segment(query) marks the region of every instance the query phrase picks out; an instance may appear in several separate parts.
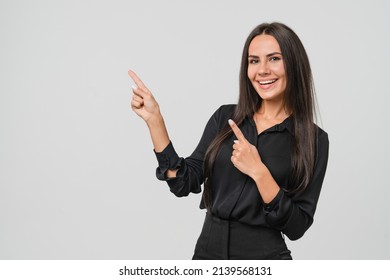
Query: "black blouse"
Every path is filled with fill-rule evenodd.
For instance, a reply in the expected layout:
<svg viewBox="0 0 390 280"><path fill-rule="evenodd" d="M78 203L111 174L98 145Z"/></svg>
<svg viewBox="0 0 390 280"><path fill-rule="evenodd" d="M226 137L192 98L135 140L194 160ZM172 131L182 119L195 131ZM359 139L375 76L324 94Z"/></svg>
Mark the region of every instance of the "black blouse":
<svg viewBox="0 0 390 280"><path fill-rule="evenodd" d="M246 118L240 126L241 131L249 142L258 148L261 159L270 171L273 177L281 189L273 200L267 204L263 202L255 182L248 176L239 171L231 162L231 158L233 142L236 138L234 134L224 142L218 154L215 162L211 184L213 201L212 214L222 219L234 220L251 225L259 225L276 229L281 231L291 240L295 240L301 237L313 222L313 217L315 212L327 166L329 141L327 133L318 127L318 135L315 170L311 182L303 192L297 193L286 192L291 186L291 162L290 151L292 134L291 133L291 118L289 117L282 122L258 134L253 118ZM201 139L193 154L185 159L178 157L171 142L162 152L156 154L159 165L156 171L157 179L166 180L172 193L179 197L186 196L190 193L199 193L204 180L203 173L203 161L205 153L209 145L218 132L225 127L232 116L236 105L222 105L213 115L208 122ZM178 169L177 178L166 178L165 174L168 169Z"/></svg>

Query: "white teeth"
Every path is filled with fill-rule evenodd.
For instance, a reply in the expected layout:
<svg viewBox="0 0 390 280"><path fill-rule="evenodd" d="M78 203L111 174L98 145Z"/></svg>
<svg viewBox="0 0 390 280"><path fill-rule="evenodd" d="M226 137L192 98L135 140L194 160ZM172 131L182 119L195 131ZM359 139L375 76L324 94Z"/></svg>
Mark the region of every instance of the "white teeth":
<svg viewBox="0 0 390 280"><path fill-rule="evenodd" d="M270 84L276 81L277 80L269 80L267 81L260 81L258 82L262 85Z"/></svg>

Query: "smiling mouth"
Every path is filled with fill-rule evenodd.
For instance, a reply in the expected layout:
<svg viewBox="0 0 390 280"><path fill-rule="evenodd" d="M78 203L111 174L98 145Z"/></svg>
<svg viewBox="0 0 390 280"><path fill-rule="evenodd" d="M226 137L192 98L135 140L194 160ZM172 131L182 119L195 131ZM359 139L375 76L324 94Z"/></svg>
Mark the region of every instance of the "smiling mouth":
<svg viewBox="0 0 390 280"><path fill-rule="evenodd" d="M265 85L274 84L272 83L276 82L277 79L273 79L275 80L260 81L259 82L260 85Z"/></svg>

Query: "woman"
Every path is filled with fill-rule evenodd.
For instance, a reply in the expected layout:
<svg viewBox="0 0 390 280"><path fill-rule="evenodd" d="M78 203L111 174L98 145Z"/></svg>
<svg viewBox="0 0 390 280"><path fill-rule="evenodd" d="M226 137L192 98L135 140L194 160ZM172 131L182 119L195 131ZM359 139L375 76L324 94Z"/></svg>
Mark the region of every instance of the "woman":
<svg viewBox="0 0 390 280"><path fill-rule="evenodd" d="M314 124L314 93L310 65L305 49L296 34L286 25L279 23L265 23L256 27L247 38L243 51L240 75L240 90L238 104L221 106L208 121L200 142L190 157L180 158L176 153L168 135L158 104L150 92L133 71L128 72L138 87L133 87L132 108L148 125L159 165L156 173L159 180L166 180L172 192L177 196L187 196L190 192L199 193L204 182L201 208L208 208L202 231L196 245L193 259L293 259L284 241L284 234L291 240L299 239L311 225L318 200L327 165L329 144L327 133Z"/></svg>

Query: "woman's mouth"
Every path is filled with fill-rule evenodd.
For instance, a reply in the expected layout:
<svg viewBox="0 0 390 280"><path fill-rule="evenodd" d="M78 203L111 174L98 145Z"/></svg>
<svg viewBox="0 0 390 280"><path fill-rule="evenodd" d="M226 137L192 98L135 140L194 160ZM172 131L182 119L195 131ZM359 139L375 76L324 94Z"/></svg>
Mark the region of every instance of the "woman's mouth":
<svg viewBox="0 0 390 280"><path fill-rule="evenodd" d="M262 89L268 89L278 80L276 79L269 79L271 80L258 81L259 84Z"/></svg>

